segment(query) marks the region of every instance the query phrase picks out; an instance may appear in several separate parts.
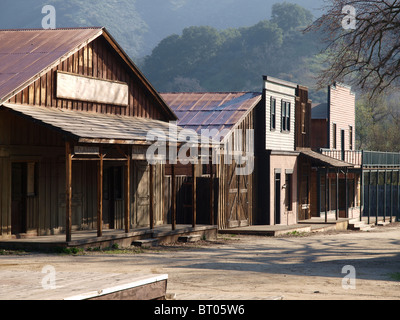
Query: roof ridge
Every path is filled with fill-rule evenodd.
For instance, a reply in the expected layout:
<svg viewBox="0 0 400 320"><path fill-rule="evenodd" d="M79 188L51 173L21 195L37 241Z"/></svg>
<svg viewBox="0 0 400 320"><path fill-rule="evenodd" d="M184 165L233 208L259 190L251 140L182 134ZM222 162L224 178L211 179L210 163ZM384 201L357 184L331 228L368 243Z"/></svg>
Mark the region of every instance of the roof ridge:
<svg viewBox="0 0 400 320"><path fill-rule="evenodd" d="M71 27L51 29L35 28L26 28L18 29L20 28L6 29L1 29L0 27L0 31L42 31L46 31L50 32L51 31L70 30L87 30L91 29L95 30L96 29L100 29L98 30L105 28L103 27L97 26L99 27L91 26L93 27Z"/></svg>

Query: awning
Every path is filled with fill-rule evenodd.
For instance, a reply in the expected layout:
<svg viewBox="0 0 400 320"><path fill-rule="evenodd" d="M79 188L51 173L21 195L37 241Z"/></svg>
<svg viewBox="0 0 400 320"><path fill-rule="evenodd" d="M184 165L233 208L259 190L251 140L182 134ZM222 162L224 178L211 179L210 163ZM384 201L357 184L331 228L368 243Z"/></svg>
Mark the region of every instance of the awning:
<svg viewBox="0 0 400 320"><path fill-rule="evenodd" d="M341 161L336 159L322 154L311 150L301 150L299 155L302 155L312 160L312 161L318 165L325 166L340 168L351 168L355 166L351 164L343 161Z"/></svg>
<svg viewBox="0 0 400 320"><path fill-rule="evenodd" d="M189 135L181 134L183 129L174 122L166 122L152 119L85 112L81 112L64 109L61 109L4 103L3 106L17 114L54 129L73 138L77 139L79 143L118 144L150 144L154 141L159 140L160 135L165 135L166 142L179 143L187 143ZM189 140L200 142L201 137L196 134Z"/></svg>

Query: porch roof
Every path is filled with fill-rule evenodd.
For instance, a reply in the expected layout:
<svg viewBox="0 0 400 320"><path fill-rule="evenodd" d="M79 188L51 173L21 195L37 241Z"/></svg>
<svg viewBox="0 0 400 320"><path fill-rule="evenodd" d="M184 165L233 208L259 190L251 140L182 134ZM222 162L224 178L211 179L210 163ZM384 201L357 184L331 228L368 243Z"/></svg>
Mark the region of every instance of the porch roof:
<svg viewBox="0 0 400 320"><path fill-rule="evenodd" d="M133 117L94 113L90 112L80 112L66 109L62 109L3 103L3 106L12 112L42 125L44 125L70 137L76 139L81 143L116 144L150 144L154 141L158 140L163 134L167 142L186 143L186 134L179 136L183 129L177 126L175 122L167 122L146 118ZM196 135L190 138L192 142L196 141L200 143L201 136ZM148 133L152 133L149 137Z"/></svg>
<svg viewBox="0 0 400 320"><path fill-rule="evenodd" d="M322 154L311 150L309 149L305 149L307 150L302 150L300 151L300 155L302 155L310 159L319 165L332 167L341 168L351 168L355 166L351 164Z"/></svg>

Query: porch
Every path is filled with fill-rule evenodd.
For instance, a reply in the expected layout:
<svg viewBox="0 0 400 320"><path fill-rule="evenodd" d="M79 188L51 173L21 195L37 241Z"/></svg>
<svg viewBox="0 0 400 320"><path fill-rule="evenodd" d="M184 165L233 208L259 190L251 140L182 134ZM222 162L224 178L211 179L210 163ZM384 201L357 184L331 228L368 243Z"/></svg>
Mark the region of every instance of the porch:
<svg viewBox="0 0 400 320"><path fill-rule="evenodd" d="M0 240L0 249L15 250L50 251L65 248L100 248L102 249L111 247L116 244L120 247L127 247L132 245L135 241L142 240L148 240L159 244L178 241L179 237L188 236L199 236L206 239L216 239L217 235L217 226L205 225L198 225L194 227L191 225L177 225L174 231L170 225L163 225L150 229L146 227L134 229L127 233L123 230L103 230L102 236L98 237L96 230L73 231L71 241L66 241L65 234L42 236L36 236L17 239L10 239Z"/></svg>

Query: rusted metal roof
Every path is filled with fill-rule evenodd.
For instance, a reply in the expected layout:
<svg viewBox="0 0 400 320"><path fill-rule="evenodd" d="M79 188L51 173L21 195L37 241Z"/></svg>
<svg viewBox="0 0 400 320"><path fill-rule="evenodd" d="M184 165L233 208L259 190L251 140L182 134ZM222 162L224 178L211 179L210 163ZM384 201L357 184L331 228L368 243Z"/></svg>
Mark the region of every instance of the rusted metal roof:
<svg viewBox="0 0 400 320"><path fill-rule="evenodd" d="M354 165L325 155L311 150L309 149L302 149L301 151L300 149L300 154L306 156L306 157L311 159L315 162L320 165L339 168L347 168L354 167Z"/></svg>
<svg viewBox="0 0 400 320"><path fill-rule="evenodd" d="M159 141L159 138L165 138L167 142L178 142L183 143L187 142L187 135L181 135L183 129L177 126L175 122L170 123L153 119L123 116L97 113L80 112L71 110L5 103L2 105L12 112L62 133L70 136L76 139L80 142L91 143L103 143L134 144L140 142L148 142ZM192 142L196 141L200 142L201 138L197 134L190 137ZM217 144L217 142L207 141L210 143Z"/></svg>
<svg viewBox="0 0 400 320"><path fill-rule="evenodd" d="M166 102L179 118L178 125L186 129L192 129L200 134L202 129L216 129L219 131L226 129L230 130L250 111L261 101L261 93L247 92L226 92L224 93L162 93L161 95Z"/></svg>
<svg viewBox="0 0 400 320"><path fill-rule="evenodd" d="M167 113L169 119L176 120L176 116L147 79L111 35L104 27L89 27L87 28L69 28L50 30L39 29L13 30L0 30L0 105L4 102L26 87L40 75L49 70L87 44L102 35L106 38L131 69L135 73L158 102L163 110Z"/></svg>
<svg viewBox="0 0 400 320"><path fill-rule="evenodd" d="M8 96L19 89L31 79L80 45L102 34L104 28L78 28L74 29L67 29L45 30L41 29L27 30L0 30L0 103L7 99Z"/></svg>

